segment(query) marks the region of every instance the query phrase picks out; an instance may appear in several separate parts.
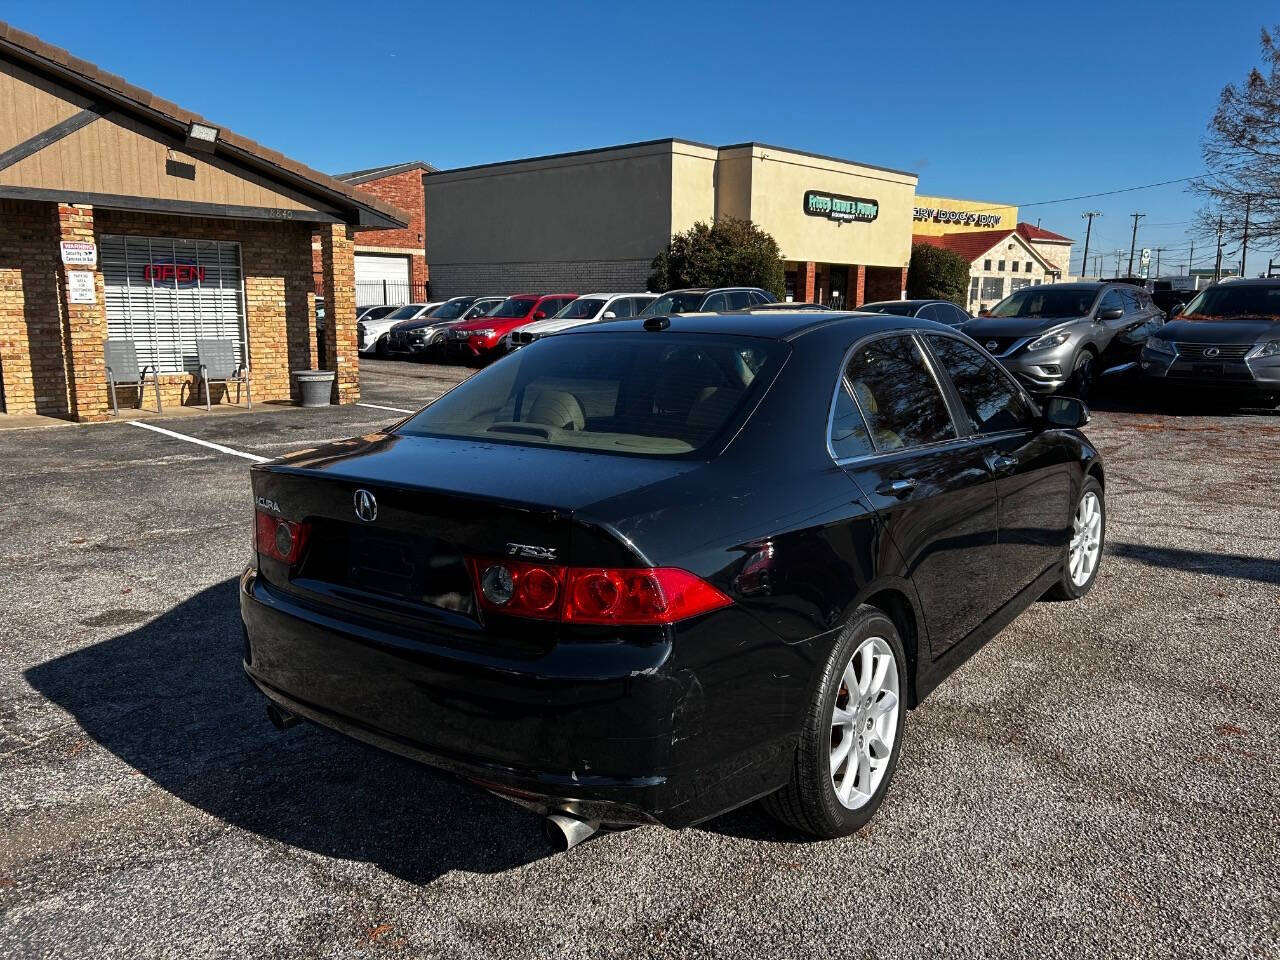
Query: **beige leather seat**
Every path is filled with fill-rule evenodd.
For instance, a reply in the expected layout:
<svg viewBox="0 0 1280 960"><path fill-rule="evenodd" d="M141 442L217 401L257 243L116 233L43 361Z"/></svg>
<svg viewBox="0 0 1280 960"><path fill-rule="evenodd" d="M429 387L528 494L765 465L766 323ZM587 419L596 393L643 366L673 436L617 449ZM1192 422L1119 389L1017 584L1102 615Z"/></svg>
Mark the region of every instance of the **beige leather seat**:
<svg viewBox="0 0 1280 960"><path fill-rule="evenodd" d="M566 391L549 390L540 393L524 419L529 422L533 422L560 429L578 431L585 428L585 416L581 404L573 394Z"/></svg>
<svg viewBox="0 0 1280 960"><path fill-rule="evenodd" d="M873 393L866 383L860 380L851 381L855 395L864 415L869 421L868 426L872 431L875 445L878 451L889 451L901 448L903 444L900 436L893 431L878 426L878 404Z"/></svg>

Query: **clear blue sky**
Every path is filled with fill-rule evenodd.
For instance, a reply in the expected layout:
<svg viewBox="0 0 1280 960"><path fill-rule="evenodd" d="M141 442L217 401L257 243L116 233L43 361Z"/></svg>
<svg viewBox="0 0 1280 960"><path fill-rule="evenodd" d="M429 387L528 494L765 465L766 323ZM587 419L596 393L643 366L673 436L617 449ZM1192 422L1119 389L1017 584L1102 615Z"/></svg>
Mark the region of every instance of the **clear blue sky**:
<svg viewBox="0 0 1280 960"><path fill-rule="evenodd" d="M316 168L332 172L415 159L449 167L672 136L719 144L756 140L917 172L920 192L1026 204L1192 175L1202 171L1199 142L1223 84L1241 81L1258 59L1258 29L1280 18L1275 2L1120 4L902 2L886 4L643 3L543 4L316 2L305 5L232 2L196 5L8 0L0 17L136 83ZM1130 212L1145 211L1138 246L1164 246L1185 264L1196 198L1177 185L1111 197L1023 208L1022 218L1076 238L1077 261L1084 241L1083 210L1101 209L1090 251L1129 250ZM1265 266L1265 253L1249 257L1254 272Z"/></svg>

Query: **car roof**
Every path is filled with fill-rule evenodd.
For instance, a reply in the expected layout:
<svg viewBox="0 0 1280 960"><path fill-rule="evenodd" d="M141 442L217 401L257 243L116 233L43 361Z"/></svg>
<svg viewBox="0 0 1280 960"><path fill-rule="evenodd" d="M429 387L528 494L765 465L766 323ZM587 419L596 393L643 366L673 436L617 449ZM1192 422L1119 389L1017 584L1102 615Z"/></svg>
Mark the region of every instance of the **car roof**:
<svg viewBox="0 0 1280 960"><path fill-rule="evenodd" d="M1232 286L1280 286L1280 278L1253 278L1231 277L1220 280L1217 284L1222 284L1229 281ZM1180 291L1183 292L1191 292L1189 291Z"/></svg>
<svg viewBox="0 0 1280 960"><path fill-rule="evenodd" d="M926 298L918 298L916 299L900 299L870 302L862 304L864 308L884 306L895 304L902 304L914 306L921 306L936 303L951 303L951 302L938 299Z"/></svg>
<svg viewBox="0 0 1280 960"><path fill-rule="evenodd" d="M1116 281L1077 281L1073 282L1049 283L1030 288L1025 287L1021 289L1044 289L1048 288L1066 290L1098 290L1104 287L1116 285Z"/></svg>
<svg viewBox="0 0 1280 960"><path fill-rule="evenodd" d="M674 314L668 315L669 326L660 331L649 330L655 335L668 332L748 336L776 340L792 340L812 330L829 327L836 324L847 324L859 334L895 329L913 329L954 333L955 328L932 321L879 313L799 311L792 313L784 311L766 311L757 313L738 312L718 313ZM630 318L570 328L564 335L577 335L594 332L644 332L655 317Z"/></svg>

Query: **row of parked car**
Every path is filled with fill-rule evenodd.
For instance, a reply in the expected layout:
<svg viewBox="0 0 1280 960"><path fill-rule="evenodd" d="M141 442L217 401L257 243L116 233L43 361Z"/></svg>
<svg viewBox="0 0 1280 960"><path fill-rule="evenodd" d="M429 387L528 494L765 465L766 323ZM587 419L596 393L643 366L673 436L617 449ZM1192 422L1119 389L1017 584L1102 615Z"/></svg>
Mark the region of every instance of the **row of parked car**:
<svg viewBox="0 0 1280 960"><path fill-rule="evenodd" d="M944 300L896 300L862 304L857 310L926 319L961 329L986 349L1033 394L1064 393L1087 400L1099 376L1131 367L1163 387L1171 401L1191 399L1198 388L1240 395L1267 406L1280 405L1280 279L1232 279L1198 292L1188 304L1173 303L1166 315L1147 288L1129 281L1057 283L1023 287L976 318ZM633 317L712 312L819 311L830 309L815 303L778 303L767 291L749 287L674 290L666 293L520 294L509 297L457 297L441 303L369 308L359 317L361 353L452 360L479 364L552 334L580 325Z"/></svg>
<svg viewBox="0 0 1280 960"><path fill-rule="evenodd" d="M517 294L506 297L457 297L433 303L364 307L358 314L359 351L363 355L424 358L480 364L517 349L541 337L586 324L640 316L695 312L721 312L745 309L773 302L775 298L763 289L748 287L678 290L665 293Z"/></svg>

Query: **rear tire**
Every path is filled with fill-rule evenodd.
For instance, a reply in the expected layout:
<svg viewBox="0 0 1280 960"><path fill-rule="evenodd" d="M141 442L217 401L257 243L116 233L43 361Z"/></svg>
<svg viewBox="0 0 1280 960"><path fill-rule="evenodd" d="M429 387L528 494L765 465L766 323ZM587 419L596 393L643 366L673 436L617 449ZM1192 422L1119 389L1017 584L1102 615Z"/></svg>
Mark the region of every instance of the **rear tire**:
<svg viewBox="0 0 1280 960"><path fill-rule="evenodd" d="M1096 580L1101 563L1105 539L1105 503L1102 487L1095 478L1087 475L1072 515L1072 536L1065 549L1060 580L1048 591L1047 598L1062 600L1077 600L1090 592Z"/></svg>
<svg viewBox="0 0 1280 960"><path fill-rule="evenodd" d="M380 359L387 359L389 355L388 350L388 339L385 334L375 343L375 350L376 356Z"/></svg>
<svg viewBox="0 0 1280 960"><path fill-rule="evenodd" d="M800 733L789 783L761 802L766 812L785 825L822 839L848 835L870 822L884 798L896 769L904 731L907 681L903 645L893 622L876 607L861 606L830 651Z"/></svg>

